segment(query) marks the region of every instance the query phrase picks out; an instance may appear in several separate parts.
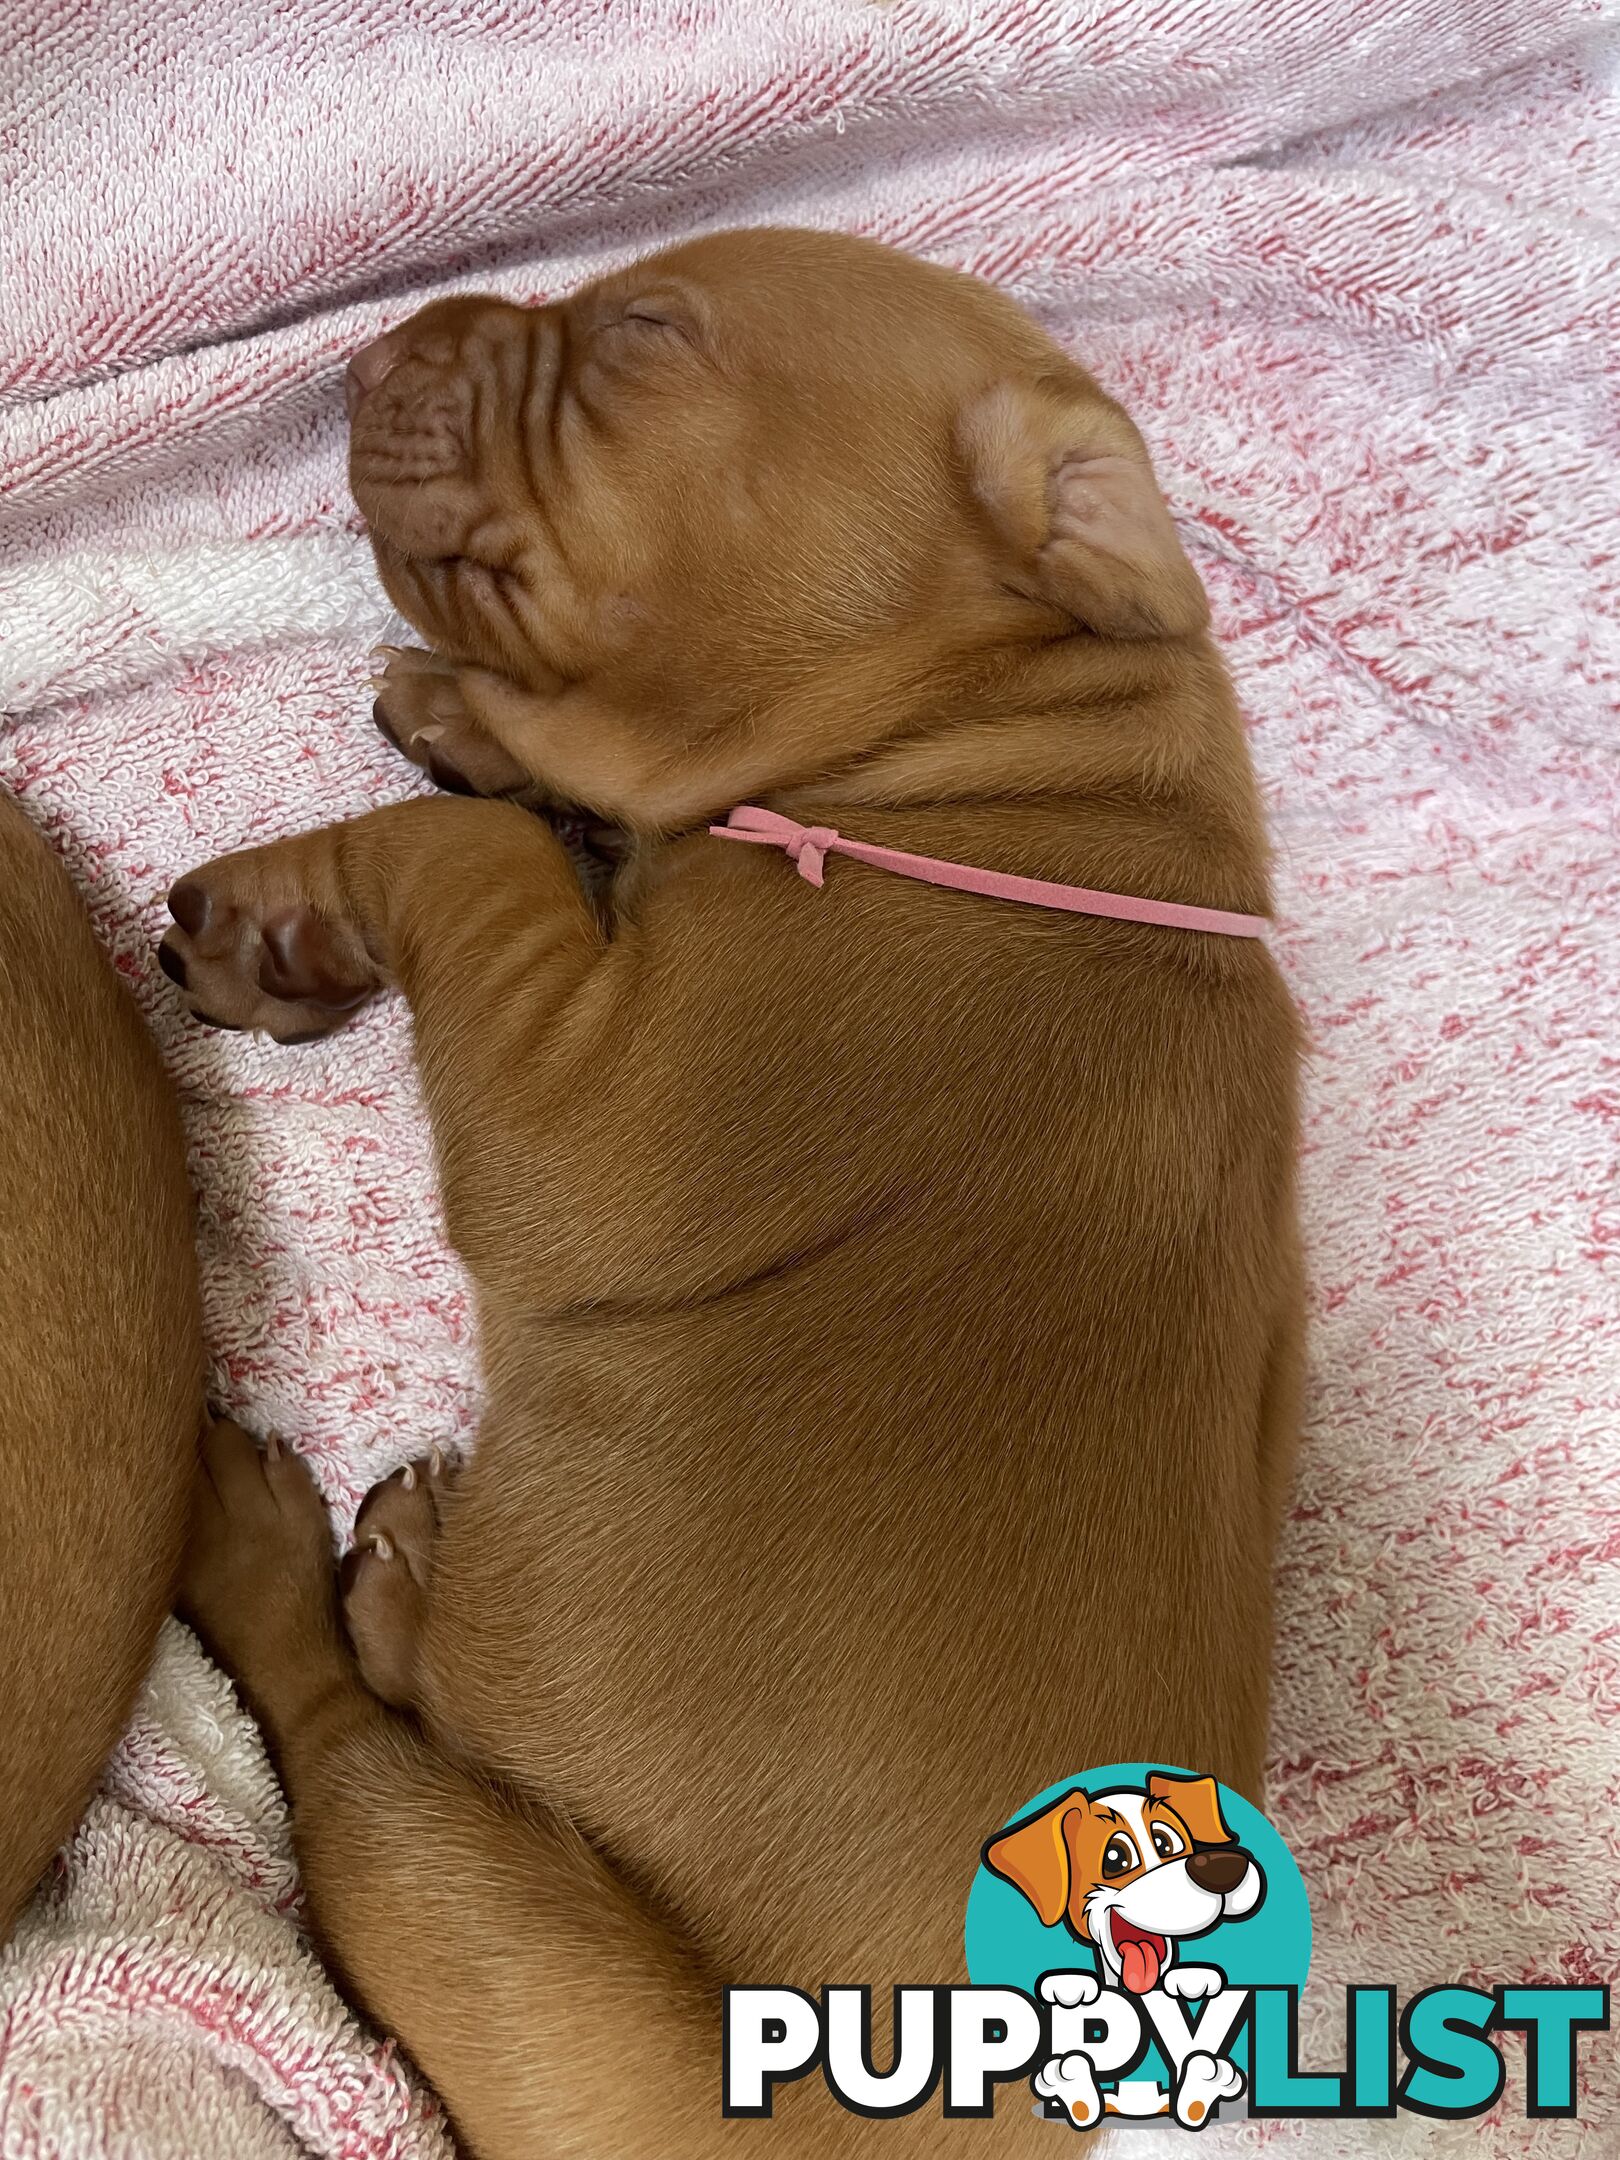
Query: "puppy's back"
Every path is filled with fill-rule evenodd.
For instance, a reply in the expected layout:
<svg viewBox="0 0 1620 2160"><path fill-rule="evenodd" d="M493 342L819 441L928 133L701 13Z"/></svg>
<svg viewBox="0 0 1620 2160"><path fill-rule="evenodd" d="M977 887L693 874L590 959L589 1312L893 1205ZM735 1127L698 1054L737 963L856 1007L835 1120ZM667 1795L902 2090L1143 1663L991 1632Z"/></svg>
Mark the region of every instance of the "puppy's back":
<svg viewBox="0 0 1620 2160"><path fill-rule="evenodd" d="M0 1395L0 1940L83 1807L127 1715L172 1592L202 1401L202 1360L190 1199L178 1111L153 1043L103 955L65 873L13 804L0 798Z"/></svg>

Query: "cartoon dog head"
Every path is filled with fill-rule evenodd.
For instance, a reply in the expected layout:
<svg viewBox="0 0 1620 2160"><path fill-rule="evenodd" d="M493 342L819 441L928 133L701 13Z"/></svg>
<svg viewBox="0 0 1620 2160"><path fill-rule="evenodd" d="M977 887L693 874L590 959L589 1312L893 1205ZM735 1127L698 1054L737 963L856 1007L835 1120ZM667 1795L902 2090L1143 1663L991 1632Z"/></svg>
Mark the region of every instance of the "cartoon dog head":
<svg viewBox="0 0 1620 2160"><path fill-rule="evenodd" d="M1143 1790L1122 1789L1091 1795L1077 1787L1036 1814L996 1834L983 1849L984 1865L1020 1890L1048 1928L1062 1922L1072 1936L1096 1950L1102 1981L1140 1995L1153 1989L1175 1957L1175 1943L1254 1912L1265 1893L1259 1864L1237 1844L1221 1813L1215 1780L1154 1773Z"/></svg>

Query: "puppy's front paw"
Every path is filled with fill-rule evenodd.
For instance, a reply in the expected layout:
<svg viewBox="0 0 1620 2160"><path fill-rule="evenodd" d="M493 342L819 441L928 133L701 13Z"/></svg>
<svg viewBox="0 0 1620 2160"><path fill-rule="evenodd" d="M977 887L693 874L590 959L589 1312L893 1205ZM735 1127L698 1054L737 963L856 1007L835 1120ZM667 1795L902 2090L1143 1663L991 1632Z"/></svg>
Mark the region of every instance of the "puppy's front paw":
<svg viewBox="0 0 1620 2160"><path fill-rule="evenodd" d="M1072 2053L1060 2058L1054 2058L1037 2071L1032 2081L1033 2090L1042 2100L1056 2103L1076 2130L1092 2128L1103 2116L1103 2105L1092 2064L1084 2054Z"/></svg>
<svg viewBox="0 0 1620 2160"><path fill-rule="evenodd" d="M475 681L489 695L499 695L499 679L458 665L424 649L381 646L372 657L381 666L371 679L376 693L372 717L385 739L445 791L464 795L499 796L518 792L532 779L477 719L469 699Z"/></svg>
<svg viewBox="0 0 1620 2160"><path fill-rule="evenodd" d="M206 1025L233 1030L257 1029L288 1045L313 1040L335 1030L381 987L382 977L355 929L312 903L295 842L224 856L177 881L167 899L174 925L160 944L158 959L164 973L186 993L194 1017Z"/></svg>

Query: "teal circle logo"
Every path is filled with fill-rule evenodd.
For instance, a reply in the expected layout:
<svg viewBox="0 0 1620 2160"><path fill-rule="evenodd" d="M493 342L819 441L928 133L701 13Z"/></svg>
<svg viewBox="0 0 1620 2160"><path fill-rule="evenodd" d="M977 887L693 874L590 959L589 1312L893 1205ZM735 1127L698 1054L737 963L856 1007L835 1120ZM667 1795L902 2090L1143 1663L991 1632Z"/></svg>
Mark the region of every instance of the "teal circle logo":
<svg viewBox="0 0 1620 2160"><path fill-rule="evenodd" d="M1190 2130L1241 2110L1249 2081L1250 2035L1242 2019L1249 1989L1304 1988L1312 1943L1309 1901L1297 1867L1283 1841L1258 1808L1215 1779L1177 1766L1128 1763L1099 1766L1049 1786L985 1841L964 1924L966 1961L972 1984L1018 1989L1041 2005L1052 2035L1050 2057L1032 2081L1046 2114L1085 2130L1108 2116L1144 2119L1168 2116Z"/></svg>
<svg viewBox="0 0 1620 2160"><path fill-rule="evenodd" d="M965 1960L973 1984L1013 1986L1034 1995L1040 1976L1057 1970L1095 1973L1102 1982L1140 1993L1187 1963L1217 1969L1230 1987L1305 1986L1311 1946L1311 1918L1306 1888L1288 1847L1261 1811L1228 1786L1178 1767L1127 1762L1100 1766L1051 1785L1020 1809L987 1844L967 1902ZM1240 1855L1251 1867L1235 1875Z"/></svg>

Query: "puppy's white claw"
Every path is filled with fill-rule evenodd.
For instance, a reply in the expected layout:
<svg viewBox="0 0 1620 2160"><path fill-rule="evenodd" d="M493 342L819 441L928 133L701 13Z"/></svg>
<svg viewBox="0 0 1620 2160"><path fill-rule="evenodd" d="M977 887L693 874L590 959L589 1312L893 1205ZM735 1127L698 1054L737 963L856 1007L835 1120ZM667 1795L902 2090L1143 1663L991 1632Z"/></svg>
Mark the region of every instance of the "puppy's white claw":
<svg viewBox="0 0 1620 2160"><path fill-rule="evenodd" d="M374 1557L385 1562L391 1561L395 1556L395 1549L392 1541L386 1533L380 1531L372 1535L369 1548Z"/></svg>
<svg viewBox="0 0 1620 2160"><path fill-rule="evenodd" d="M1039 1980L1039 1992L1044 2000L1068 2008L1087 2006L1097 2001L1100 1994L1100 1983L1094 1975L1082 1972L1048 1973Z"/></svg>
<svg viewBox="0 0 1620 2160"><path fill-rule="evenodd" d="M442 1476L445 1466L445 1461L442 1450L435 1444L431 1449L428 1464L428 1471L431 1479L436 1479Z"/></svg>
<svg viewBox="0 0 1620 2160"><path fill-rule="evenodd" d="M401 1472L401 1483L403 1491L410 1492L415 1491L417 1484L417 1474L414 1464L408 1463Z"/></svg>

